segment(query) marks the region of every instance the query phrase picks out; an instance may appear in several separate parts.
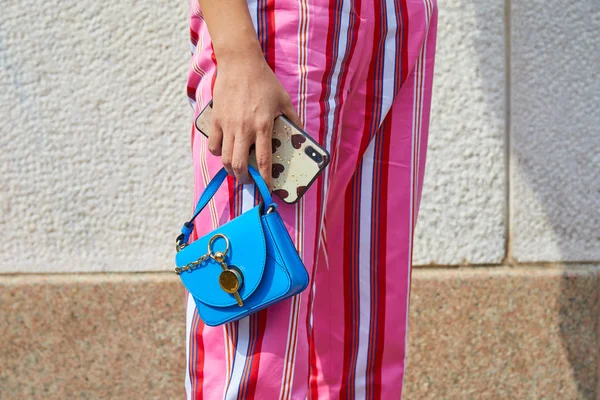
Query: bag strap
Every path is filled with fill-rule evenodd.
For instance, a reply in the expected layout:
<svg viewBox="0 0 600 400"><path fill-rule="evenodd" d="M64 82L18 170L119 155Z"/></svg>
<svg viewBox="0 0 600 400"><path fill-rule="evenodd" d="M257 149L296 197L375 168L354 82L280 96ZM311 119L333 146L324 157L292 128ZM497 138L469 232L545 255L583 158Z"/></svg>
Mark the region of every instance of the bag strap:
<svg viewBox="0 0 600 400"><path fill-rule="evenodd" d="M209 184L206 187L199 199L193 216L189 221L185 222L181 230L181 234L176 239L178 252L188 241L194 226L193 221L204 208L216 193L219 188L227 176L227 171L223 167L213 178ZM264 203L263 210L266 210L270 207L276 208L277 205L273 201L268 188L265 182L255 168L249 165L248 168L250 175L253 179L260 193Z"/></svg>

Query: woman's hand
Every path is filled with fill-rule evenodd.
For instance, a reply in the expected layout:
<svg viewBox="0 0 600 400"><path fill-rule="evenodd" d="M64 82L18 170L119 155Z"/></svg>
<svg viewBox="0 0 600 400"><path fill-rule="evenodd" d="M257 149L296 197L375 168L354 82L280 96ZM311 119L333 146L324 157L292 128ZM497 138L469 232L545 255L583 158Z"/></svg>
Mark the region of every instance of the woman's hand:
<svg viewBox="0 0 600 400"><path fill-rule="evenodd" d="M272 146L271 142L274 119L283 114L296 124L300 122L287 93L266 62L249 12L247 0L198 0L210 34L217 61L217 75L213 92L213 104L211 133L209 141L209 149L213 155L221 155L222 162L227 171L244 183L251 183L247 168L251 144L255 144L257 161L260 174L271 189L271 168Z"/></svg>
<svg viewBox="0 0 600 400"><path fill-rule="evenodd" d="M298 125L301 124L288 94L270 68L261 53L255 53L243 55L239 54L229 57L217 58L218 70L213 93L213 104L211 133L208 145L211 153L221 157L222 162L228 173L234 175L243 183L252 183L248 171L248 162L251 145L255 144L256 159L260 174L271 190L272 162L272 138L274 119L282 114Z"/></svg>

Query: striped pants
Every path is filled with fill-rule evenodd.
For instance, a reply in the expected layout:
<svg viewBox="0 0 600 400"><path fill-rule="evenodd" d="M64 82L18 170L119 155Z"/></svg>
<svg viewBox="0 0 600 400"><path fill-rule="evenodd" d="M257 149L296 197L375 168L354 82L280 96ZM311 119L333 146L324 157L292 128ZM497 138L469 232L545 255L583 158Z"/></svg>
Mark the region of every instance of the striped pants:
<svg viewBox="0 0 600 400"><path fill-rule="evenodd" d="M401 399L406 360L406 349L413 238L422 188L427 143L437 24L436 0L248 0L248 6L267 61L290 95L307 132L327 148L332 156L330 165L297 205L280 204L279 210L311 277L309 288L297 296L237 322L218 327L205 326L199 318L191 295L187 297L187 362L185 386L188 399L323 399L338 398ZM190 0L190 31L192 51L187 90L195 118L210 98L216 70L210 37L196 0ZM254 185L242 185L231 177L197 219L192 241L254 206ZM209 154L205 138L192 128L192 149L195 181L194 206L206 184L221 167L220 159Z"/></svg>

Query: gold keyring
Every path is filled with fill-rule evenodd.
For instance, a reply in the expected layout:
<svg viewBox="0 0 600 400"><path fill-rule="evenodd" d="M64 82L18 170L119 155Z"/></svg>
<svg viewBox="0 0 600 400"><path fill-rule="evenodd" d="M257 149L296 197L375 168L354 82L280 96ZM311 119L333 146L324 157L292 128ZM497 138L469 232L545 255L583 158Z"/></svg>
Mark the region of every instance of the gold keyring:
<svg viewBox="0 0 600 400"><path fill-rule="evenodd" d="M224 239L226 243L226 247L224 251L222 253L223 257L226 255L229 249L230 245L228 238L224 235L220 233L216 234L212 237L211 238L208 243L208 253L210 257L214 259L214 254L212 250L212 244L214 240L220 237Z"/></svg>

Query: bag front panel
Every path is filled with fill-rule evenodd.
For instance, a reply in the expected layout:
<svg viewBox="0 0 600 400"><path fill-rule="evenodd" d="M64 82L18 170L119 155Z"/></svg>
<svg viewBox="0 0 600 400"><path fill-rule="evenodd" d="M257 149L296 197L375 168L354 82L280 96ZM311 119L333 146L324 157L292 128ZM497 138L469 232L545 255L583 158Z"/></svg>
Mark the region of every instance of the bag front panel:
<svg viewBox="0 0 600 400"><path fill-rule="evenodd" d="M207 325L214 326L238 319L264 308L277 301L292 295L292 281L285 267L276 262L272 256L268 254L264 273L261 282L251 296L244 300L243 306L234 305L227 307L215 307L207 304L195 296L194 297L199 314L201 318Z"/></svg>
<svg viewBox="0 0 600 400"><path fill-rule="evenodd" d="M217 234L222 234L228 238L230 246L225 258L226 265L237 267L241 271L243 278L243 284L238 292L243 301L248 299L258 288L266 268L267 252L266 243L260 216L260 204L190 244L177 253L176 260L177 267L181 267L207 254L209 240ZM209 258L208 260L193 270L185 271L180 274L180 279L189 292L196 298L207 305L218 307L238 306L234 296L222 290L219 284L219 277L223 269L220 264ZM221 238L214 240L213 251L224 251L226 242Z"/></svg>

